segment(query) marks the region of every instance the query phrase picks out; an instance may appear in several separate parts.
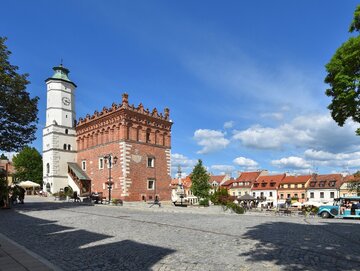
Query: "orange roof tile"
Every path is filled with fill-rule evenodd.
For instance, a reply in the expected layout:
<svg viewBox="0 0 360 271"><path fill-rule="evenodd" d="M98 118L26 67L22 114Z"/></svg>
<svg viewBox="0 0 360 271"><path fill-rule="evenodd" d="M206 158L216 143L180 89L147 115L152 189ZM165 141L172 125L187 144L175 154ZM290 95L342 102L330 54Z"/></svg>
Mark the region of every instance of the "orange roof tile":
<svg viewBox="0 0 360 271"><path fill-rule="evenodd" d="M223 181L226 176L227 175L210 175L209 183L213 183L214 181L218 183L219 184Z"/></svg>
<svg viewBox="0 0 360 271"><path fill-rule="evenodd" d="M298 184L305 183L313 176L309 175L304 175L300 176L286 176L281 182L281 184Z"/></svg>
<svg viewBox="0 0 360 271"><path fill-rule="evenodd" d="M278 187L280 183L286 175L284 174L280 175L275 175L259 176L258 179L253 182L254 186L253 184L252 190L276 190Z"/></svg>

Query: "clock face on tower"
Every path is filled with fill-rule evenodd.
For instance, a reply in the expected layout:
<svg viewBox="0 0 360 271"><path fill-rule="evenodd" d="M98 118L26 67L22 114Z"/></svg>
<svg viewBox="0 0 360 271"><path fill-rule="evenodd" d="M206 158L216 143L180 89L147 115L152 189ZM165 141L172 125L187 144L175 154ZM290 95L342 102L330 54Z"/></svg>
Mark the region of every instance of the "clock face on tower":
<svg viewBox="0 0 360 271"><path fill-rule="evenodd" d="M63 97L62 100L63 104L67 106L70 105L71 102L69 98L65 97Z"/></svg>

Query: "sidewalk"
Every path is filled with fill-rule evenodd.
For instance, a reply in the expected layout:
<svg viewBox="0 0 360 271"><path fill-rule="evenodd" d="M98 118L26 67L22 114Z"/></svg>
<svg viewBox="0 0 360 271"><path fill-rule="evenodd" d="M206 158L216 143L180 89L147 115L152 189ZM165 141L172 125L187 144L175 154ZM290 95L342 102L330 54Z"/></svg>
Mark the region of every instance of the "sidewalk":
<svg viewBox="0 0 360 271"><path fill-rule="evenodd" d="M27 270L32 271L32 270L41 271L46 271L55 270L60 271L60 269L54 266L49 262L32 252L16 243L0 233L0 271L23 271Z"/></svg>

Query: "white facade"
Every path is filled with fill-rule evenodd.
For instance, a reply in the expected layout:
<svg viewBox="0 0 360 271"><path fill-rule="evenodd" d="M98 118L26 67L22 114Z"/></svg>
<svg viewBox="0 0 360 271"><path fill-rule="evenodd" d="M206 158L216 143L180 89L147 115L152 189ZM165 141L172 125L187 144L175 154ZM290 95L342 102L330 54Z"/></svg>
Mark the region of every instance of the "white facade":
<svg viewBox="0 0 360 271"><path fill-rule="evenodd" d="M46 126L43 130L43 170L44 174L43 178L44 186L43 190L52 193L54 193L68 186L68 162L75 162L76 156L76 139L75 122L76 118L75 109L75 97L74 93L76 85L69 80L67 76L69 71L61 66L53 68L55 72L53 76L46 80L47 88Z"/></svg>
<svg viewBox="0 0 360 271"><path fill-rule="evenodd" d="M273 189L275 190L253 190L251 191L251 195L256 198L258 197L260 198L264 197L267 199L263 202L259 204L263 205L267 205L267 203L272 203L274 207L278 205L277 192L277 190Z"/></svg>
<svg viewBox="0 0 360 271"><path fill-rule="evenodd" d="M306 190L308 202L313 202L323 204L332 204L334 199L334 198L338 198L340 195L339 190L334 188L335 189L314 189L308 188L307 192Z"/></svg>

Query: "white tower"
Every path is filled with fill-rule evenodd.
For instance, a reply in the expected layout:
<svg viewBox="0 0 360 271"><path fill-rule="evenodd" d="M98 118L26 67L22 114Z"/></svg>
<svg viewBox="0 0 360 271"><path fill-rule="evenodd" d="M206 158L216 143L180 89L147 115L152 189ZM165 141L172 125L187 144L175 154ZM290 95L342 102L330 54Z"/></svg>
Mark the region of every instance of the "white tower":
<svg viewBox="0 0 360 271"><path fill-rule="evenodd" d="M68 162L75 162L76 156L76 136L75 127L76 123L75 104L75 96L74 94L76 86L68 77L69 70L62 66L62 65L52 68L55 72L54 75L46 80L47 90L46 127L43 130L43 170L44 174L43 178L44 186L43 190L52 193L54 193L68 186Z"/></svg>

